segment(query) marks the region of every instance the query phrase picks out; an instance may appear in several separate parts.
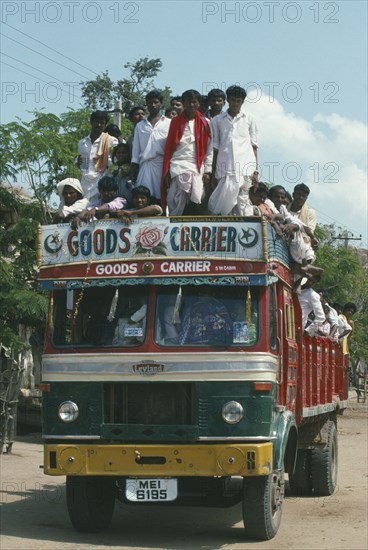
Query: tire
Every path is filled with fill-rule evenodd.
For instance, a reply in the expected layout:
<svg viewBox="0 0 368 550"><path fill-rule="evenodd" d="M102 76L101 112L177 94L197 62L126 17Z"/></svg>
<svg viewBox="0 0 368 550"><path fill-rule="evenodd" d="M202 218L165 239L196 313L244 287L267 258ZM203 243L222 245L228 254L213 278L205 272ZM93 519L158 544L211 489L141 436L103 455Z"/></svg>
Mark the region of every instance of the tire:
<svg viewBox="0 0 368 550"><path fill-rule="evenodd" d="M291 494L297 496L308 496L312 495L311 461L311 449L299 449L298 448L294 474L289 474L289 486Z"/></svg>
<svg viewBox="0 0 368 550"><path fill-rule="evenodd" d="M328 420L328 433L327 442L325 446L312 449L311 458L311 474L313 491L315 496L329 496L334 493L337 483L338 459L338 447L337 432L335 424L332 420Z"/></svg>
<svg viewBox="0 0 368 550"><path fill-rule="evenodd" d="M99 476L67 476L66 485L66 490L67 506L71 522L75 529L80 532L99 532L109 527L113 514L116 488L114 479L109 477Z"/></svg>
<svg viewBox="0 0 368 550"><path fill-rule="evenodd" d="M268 540L273 538L276 534L280 525L282 513L282 507L284 496L284 471L276 471L268 476L259 476L252 478L244 478L243 495L243 519L246 537L259 540Z"/></svg>

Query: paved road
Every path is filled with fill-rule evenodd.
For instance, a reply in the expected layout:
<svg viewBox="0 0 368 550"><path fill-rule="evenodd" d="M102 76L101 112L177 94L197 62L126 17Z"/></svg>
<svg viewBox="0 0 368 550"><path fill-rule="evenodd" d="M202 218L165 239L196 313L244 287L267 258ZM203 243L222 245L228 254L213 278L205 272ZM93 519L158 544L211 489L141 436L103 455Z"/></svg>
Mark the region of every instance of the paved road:
<svg viewBox="0 0 368 550"><path fill-rule="evenodd" d="M19 437L13 448L13 455L2 455L1 486L2 520L0 546L1 550L23 549L28 550L48 550L135 549L210 550L224 548L232 550L248 549L297 550L302 548L321 550L366 550L368 538L367 527L367 405L357 404L354 396L345 415L339 418L339 450L340 456L338 489L333 496L326 498L287 498L285 502L282 523L276 538L270 541L256 543L244 540L240 505L225 510L201 508L167 507L130 507L117 503L112 526L109 531L101 534L86 535L75 532L70 524L66 510L64 478L45 477L39 467L43 462L40 434Z"/></svg>

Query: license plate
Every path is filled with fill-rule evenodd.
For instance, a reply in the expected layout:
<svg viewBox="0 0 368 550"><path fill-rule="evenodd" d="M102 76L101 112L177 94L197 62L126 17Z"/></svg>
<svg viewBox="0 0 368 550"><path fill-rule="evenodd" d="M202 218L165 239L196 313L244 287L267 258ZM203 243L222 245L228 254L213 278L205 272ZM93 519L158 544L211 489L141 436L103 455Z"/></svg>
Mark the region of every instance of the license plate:
<svg viewBox="0 0 368 550"><path fill-rule="evenodd" d="M153 502L172 501L177 498L177 479L172 478L168 479L159 478L155 479L144 479L130 478L126 480L125 497L126 495L127 500L134 502Z"/></svg>

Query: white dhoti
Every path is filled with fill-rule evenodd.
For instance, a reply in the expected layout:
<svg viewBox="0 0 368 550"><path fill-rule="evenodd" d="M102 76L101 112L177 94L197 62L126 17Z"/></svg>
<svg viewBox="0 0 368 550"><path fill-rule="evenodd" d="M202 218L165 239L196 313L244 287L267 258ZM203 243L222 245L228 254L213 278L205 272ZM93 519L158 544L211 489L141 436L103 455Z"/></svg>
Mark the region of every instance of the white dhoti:
<svg viewBox="0 0 368 550"><path fill-rule="evenodd" d="M301 231L297 231L289 242L289 247L290 253L294 261L299 264L306 263L313 263L315 260L315 253L311 246L304 241Z"/></svg>
<svg viewBox="0 0 368 550"><path fill-rule="evenodd" d="M202 175L191 172L187 172L174 177L171 181L167 196L167 202L170 215L180 215L184 212L185 207L190 201L196 204L200 204L201 202L203 191L203 186Z"/></svg>
<svg viewBox="0 0 368 550"><path fill-rule="evenodd" d="M229 174L219 180L216 188L211 195L209 199L208 206L210 213L217 215L228 215L232 214L236 215L245 216L253 215L253 206L250 201L249 196L249 188L252 182L252 176L245 176L229 175Z"/></svg>
<svg viewBox="0 0 368 550"><path fill-rule="evenodd" d="M138 177L137 180L136 185L142 185L146 187L150 190L152 196L156 198L156 199L160 199L160 189L161 179L163 167L163 156L159 155L151 159L145 161L140 164Z"/></svg>

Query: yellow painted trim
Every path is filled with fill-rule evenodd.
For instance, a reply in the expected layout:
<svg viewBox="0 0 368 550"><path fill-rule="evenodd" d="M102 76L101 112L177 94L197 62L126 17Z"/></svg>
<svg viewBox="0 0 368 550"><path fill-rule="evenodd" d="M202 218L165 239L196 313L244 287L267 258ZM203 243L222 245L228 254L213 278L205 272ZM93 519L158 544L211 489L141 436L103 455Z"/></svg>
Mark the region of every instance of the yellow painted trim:
<svg viewBox="0 0 368 550"><path fill-rule="evenodd" d="M37 263L37 267L40 268L42 263L42 228L41 224L38 224L37 231L37 246L36 253Z"/></svg>
<svg viewBox="0 0 368 550"><path fill-rule="evenodd" d="M267 261L268 261L269 250L268 249L267 230L267 223L265 219L263 217L262 219L262 226L261 224L263 243L263 248L264 260Z"/></svg>
<svg viewBox="0 0 368 550"><path fill-rule="evenodd" d="M79 475L83 476L94 475L142 477L186 477L199 476L203 477L236 475L244 477L269 475L273 469L273 446L272 442L253 444L215 444L205 445L201 444L189 445L141 445L59 444L46 444L44 448L44 473L48 475ZM165 464L143 464L138 461L147 457L165 457ZM50 453L56 453L56 468L50 468Z"/></svg>

